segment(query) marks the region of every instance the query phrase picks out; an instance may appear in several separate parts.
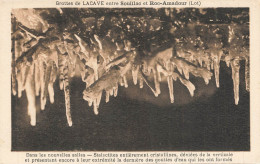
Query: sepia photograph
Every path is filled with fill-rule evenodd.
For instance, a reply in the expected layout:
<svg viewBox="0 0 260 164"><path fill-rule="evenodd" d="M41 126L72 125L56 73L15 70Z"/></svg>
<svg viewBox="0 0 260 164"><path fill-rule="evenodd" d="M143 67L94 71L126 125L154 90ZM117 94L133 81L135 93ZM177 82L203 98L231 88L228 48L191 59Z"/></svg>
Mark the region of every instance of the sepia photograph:
<svg viewBox="0 0 260 164"><path fill-rule="evenodd" d="M249 7L175 8L74 8L12 8L10 24L11 34L11 72L10 76L11 86L11 98L11 151L250 151L250 47L250 12Z"/></svg>

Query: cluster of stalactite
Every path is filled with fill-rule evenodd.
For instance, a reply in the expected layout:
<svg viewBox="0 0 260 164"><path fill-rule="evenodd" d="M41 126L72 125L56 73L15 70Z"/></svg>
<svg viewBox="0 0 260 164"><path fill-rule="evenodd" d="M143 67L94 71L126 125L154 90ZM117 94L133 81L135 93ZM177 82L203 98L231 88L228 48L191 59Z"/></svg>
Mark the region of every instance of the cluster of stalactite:
<svg viewBox="0 0 260 164"><path fill-rule="evenodd" d="M70 79L78 74L82 77L82 81L86 83L86 88L83 93L83 97L93 109L97 115L103 92L105 96L105 101L109 102L110 96L117 96L119 86L128 87L129 74L131 74L133 83L143 89L144 83L148 86L156 97L160 94L160 83L164 81L168 83L170 102L174 104L174 90L173 81L179 80L188 90L193 97L195 87L189 79L190 75L203 79L207 85L214 74L216 86L219 87L220 62L224 61L229 68L231 65L235 104L239 103L239 77L240 63L245 61L245 82L247 91L249 91L249 20L248 9L118 9L12 9L12 93L20 98L25 90L28 103L28 114L31 119L31 125L36 125L36 97L40 96L40 106L43 111L47 100L54 104L54 82L59 79L59 88L64 91L67 121L69 126L73 126L70 109Z"/></svg>

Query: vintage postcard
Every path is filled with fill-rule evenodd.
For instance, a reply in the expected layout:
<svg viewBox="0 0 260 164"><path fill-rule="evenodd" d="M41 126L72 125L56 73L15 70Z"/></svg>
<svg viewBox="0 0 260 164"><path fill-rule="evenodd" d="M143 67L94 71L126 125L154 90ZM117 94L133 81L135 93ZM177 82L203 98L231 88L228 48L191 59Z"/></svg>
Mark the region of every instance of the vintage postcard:
<svg viewBox="0 0 260 164"><path fill-rule="evenodd" d="M0 164L41 163L58 164L69 163L181 163L260 163L260 104L259 100L260 86L259 72L260 66L260 32L260 0L244 1L235 0L223 1L194 0L190 1L136 0L127 1L111 0L36 1L24 0L7 1L3 0L0 3L2 7L0 19L1 27L1 87Z"/></svg>

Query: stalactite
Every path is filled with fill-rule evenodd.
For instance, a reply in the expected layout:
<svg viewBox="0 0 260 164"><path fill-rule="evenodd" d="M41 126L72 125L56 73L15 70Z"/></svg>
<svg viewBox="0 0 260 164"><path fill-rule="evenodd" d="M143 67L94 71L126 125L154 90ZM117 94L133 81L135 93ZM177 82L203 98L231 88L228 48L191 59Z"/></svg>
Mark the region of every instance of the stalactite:
<svg viewBox="0 0 260 164"><path fill-rule="evenodd" d="M12 51L11 49L12 55L12 64L11 62L12 68L11 82L12 86L12 94L15 95L17 94L16 87L17 87L16 80L16 71L15 64L16 66L15 60L16 44L15 37L12 37ZM16 26L16 19L15 17L11 19L13 19L12 29L12 33L16 32L17 29L16 28L17 24Z"/></svg>
<svg viewBox="0 0 260 164"><path fill-rule="evenodd" d="M219 89L219 73L220 65L220 61L222 54L217 54L215 55L214 53L213 64L214 71L215 77L216 85Z"/></svg>
<svg viewBox="0 0 260 164"><path fill-rule="evenodd" d="M25 88L26 92L26 94L28 102L28 114L30 117L30 124L33 126L37 125L36 124L36 102L35 89L34 72L35 74L34 70L34 66L33 64L30 68L28 75L28 79L27 79Z"/></svg>
<svg viewBox="0 0 260 164"><path fill-rule="evenodd" d="M136 86L137 83L138 75L139 70L139 66L134 66L132 69L132 74L133 82Z"/></svg>
<svg viewBox="0 0 260 164"><path fill-rule="evenodd" d="M235 104L238 105L239 99L239 76L240 64L240 60L237 58L235 58L231 63L232 72L233 86L234 94Z"/></svg>
<svg viewBox="0 0 260 164"><path fill-rule="evenodd" d="M249 91L250 89L250 80L249 65L249 58L246 58L245 63L245 76L246 90Z"/></svg>
<svg viewBox="0 0 260 164"><path fill-rule="evenodd" d="M40 98L41 110L44 110L45 109L46 101L46 96L44 95L45 93L45 82L44 84L46 78L46 74L47 70L46 69L46 65L45 63L41 61L40 66L40 70L41 68L40 73L40 81L41 93Z"/></svg>
<svg viewBox="0 0 260 164"><path fill-rule="evenodd" d="M28 111L31 121L31 125L36 126L36 96L40 96L40 109L45 109L46 102L54 103L55 81L59 79L59 88L64 91L66 114L68 125L72 127L72 122L70 98L70 79L80 76L86 87L83 93L83 99L87 101L89 106L93 106L93 113L98 115L103 92L105 92L105 102L109 102L110 96L116 97L120 86L131 87L128 75L132 75L133 84L143 88L145 84L157 98L161 93L161 83L168 83L170 102L174 103L174 96L174 83L180 83L187 88L191 96L194 96L195 86L192 82L194 76L201 78L208 85L214 73L216 86L220 88L220 68L221 62L225 62L228 67L231 65L235 104L238 105L239 99L239 78L240 62L245 61L245 79L246 91L250 90L249 63L249 26L246 20L242 23L230 18L229 22L209 22L205 19L195 18L188 21L178 15L182 13L190 12L195 15L202 12L195 12L191 10L180 9L176 13L174 9L163 9L167 17L143 17L141 22L139 17L133 17L130 12L128 17L114 13L119 21L111 21L111 28L106 31L101 27L99 15L93 20L98 22L96 26L90 26L83 21L74 24L70 22L61 27L56 23L49 24L42 16L41 12L50 10L48 9L13 9L12 26L12 93L20 98L24 89L28 102ZM69 10L56 9L60 16L65 18ZM153 11L158 14L163 14L155 10ZM50 11L44 14L51 14ZM202 15L206 16L207 12ZM163 18L167 20L159 20Z"/></svg>
<svg viewBox="0 0 260 164"><path fill-rule="evenodd" d="M170 98L171 103L174 103L174 93L173 84L173 80L171 76L168 76L167 79L169 92Z"/></svg>
<svg viewBox="0 0 260 164"><path fill-rule="evenodd" d="M64 89L65 101L66 111L66 115L69 127L70 126L72 126L71 110L70 103L70 92L68 72L69 71L68 68L67 62L65 66L64 67L64 71L63 69L64 74L64 78L63 83Z"/></svg>
<svg viewBox="0 0 260 164"><path fill-rule="evenodd" d="M35 68L34 66L35 70L35 92L36 96L39 96L40 95L41 85L41 75L40 70L41 72L39 61L38 60L34 62Z"/></svg>

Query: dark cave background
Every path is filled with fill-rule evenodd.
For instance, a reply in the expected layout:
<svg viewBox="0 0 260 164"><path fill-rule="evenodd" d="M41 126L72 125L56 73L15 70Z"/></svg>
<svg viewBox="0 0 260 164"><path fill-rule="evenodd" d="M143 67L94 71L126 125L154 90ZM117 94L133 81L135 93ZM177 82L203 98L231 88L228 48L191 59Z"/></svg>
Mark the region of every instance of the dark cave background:
<svg viewBox="0 0 260 164"><path fill-rule="evenodd" d="M233 94L233 84L231 76L231 68L227 68L224 62L221 62L220 73L220 88L216 89L214 76L207 86L201 78L190 77L196 88L194 97L190 97L187 89L179 82L174 82L175 103L171 104L169 99L167 83L161 84L162 93L156 99L145 84L143 89L139 89L139 86L134 86L130 78L128 88L119 87L118 95L115 99L111 97L109 104L104 102L104 93L102 98L99 110L99 115L94 115L92 107L89 107L87 102L83 100L82 95L85 85L79 78L72 79L71 86L71 105L73 124L72 128L68 126L65 113L64 93L58 89L58 83L55 84L55 101L53 105L48 102L45 111L37 111L37 123L35 127L30 125L30 119L27 113L27 105L25 92L23 92L22 98L12 97L12 151L111 151L220 151L250 151L250 122L249 93L245 90L244 73L244 64L242 63L240 71L240 95L239 104L235 106Z"/></svg>

